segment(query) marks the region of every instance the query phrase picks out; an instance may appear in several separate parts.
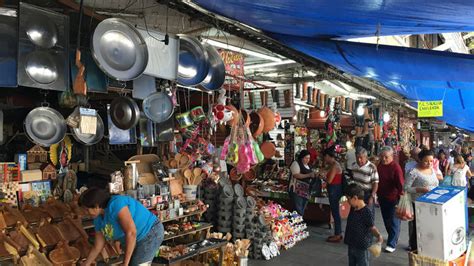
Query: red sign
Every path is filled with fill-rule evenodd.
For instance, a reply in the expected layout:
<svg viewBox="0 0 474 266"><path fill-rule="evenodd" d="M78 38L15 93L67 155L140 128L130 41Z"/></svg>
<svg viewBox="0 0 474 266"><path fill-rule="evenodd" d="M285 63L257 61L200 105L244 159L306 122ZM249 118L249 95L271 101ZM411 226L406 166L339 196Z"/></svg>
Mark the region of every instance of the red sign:
<svg viewBox="0 0 474 266"><path fill-rule="evenodd" d="M236 90L239 90L243 81L241 79L237 79L230 77L231 76L244 77L244 55L240 53L235 52L226 50L219 50L220 55L223 60L224 64L225 64L226 74L230 76L226 76L226 80L223 88L228 88Z"/></svg>

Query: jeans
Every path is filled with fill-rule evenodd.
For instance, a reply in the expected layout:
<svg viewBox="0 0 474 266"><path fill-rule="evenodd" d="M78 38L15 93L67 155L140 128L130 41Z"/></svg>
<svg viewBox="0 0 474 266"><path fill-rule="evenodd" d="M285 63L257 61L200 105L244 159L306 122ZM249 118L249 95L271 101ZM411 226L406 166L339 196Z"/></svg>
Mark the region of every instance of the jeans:
<svg viewBox="0 0 474 266"><path fill-rule="evenodd" d="M340 206L339 202L341 197L342 197L342 185L329 185L328 188L328 193L331 212L334 222L334 235L341 235L342 231L341 227Z"/></svg>
<svg viewBox="0 0 474 266"><path fill-rule="evenodd" d="M158 219L152 227L146 236L146 237L137 242L133 253L129 265L135 266L143 263L152 262L164 238L164 228L162 223Z"/></svg>
<svg viewBox="0 0 474 266"><path fill-rule="evenodd" d="M368 266L369 264L369 254L368 249L360 249L349 246L348 247L349 266Z"/></svg>
<svg viewBox="0 0 474 266"><path fill-rule="evenodd" d="M400 219L396 217L395 213L397 202L392 202L382 198L379 198L379 202L384 223L386 229L388 234L387 245L393 248L396 248L399 236L401 223Z"/></svg>
<svg viewBox="0 0 474 266"><path fill-rule="evenodd" d="M294 204L295 209L299 215L304 216L304 212L308 202L308 199L303 197L298 196L296 193L292 192L290 192L290 195Z"/></svg>
<svg viewBox="0 0 474 266"><path fill-rule="evenodd" d="M371 189L370 191L365 191L364 194L364 201L367 205L367 206L371 212L374 219L375 221L375 202L373 202L370 206L368 202L370 197L371 197L372 193Z"/></svg>

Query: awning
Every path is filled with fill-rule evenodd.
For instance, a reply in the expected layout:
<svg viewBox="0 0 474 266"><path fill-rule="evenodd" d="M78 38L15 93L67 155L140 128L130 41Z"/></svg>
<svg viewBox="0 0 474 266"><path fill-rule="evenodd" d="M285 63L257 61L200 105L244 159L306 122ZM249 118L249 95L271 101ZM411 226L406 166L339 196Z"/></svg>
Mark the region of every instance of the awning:
<svg viewBox="0 0 474 266"><path fill-rule="evenodd" d="M299 0L295 1L281 0L194 0L195 3L208 10L267 32L307 37L330 38L350 38L372 36L376 35L377 30L381 35L394 35L474 31L474 0L452 0L448 1L442 0Z"/></svg>

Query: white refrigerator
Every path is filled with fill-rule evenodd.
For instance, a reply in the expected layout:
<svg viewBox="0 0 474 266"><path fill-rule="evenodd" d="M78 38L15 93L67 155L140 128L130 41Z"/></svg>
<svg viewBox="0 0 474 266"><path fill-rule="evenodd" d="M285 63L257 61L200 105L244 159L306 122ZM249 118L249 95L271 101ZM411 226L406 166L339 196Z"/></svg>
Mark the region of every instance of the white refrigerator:
<svg viewBox="0 0 474 266"><path fill-rule="evenodd" d="M438 187L418 198L415 203L416 223L418 254L420 255L447 261L456 259L465 252L467 243L466 238L466 199L465 188L459 187Z"/></svg>

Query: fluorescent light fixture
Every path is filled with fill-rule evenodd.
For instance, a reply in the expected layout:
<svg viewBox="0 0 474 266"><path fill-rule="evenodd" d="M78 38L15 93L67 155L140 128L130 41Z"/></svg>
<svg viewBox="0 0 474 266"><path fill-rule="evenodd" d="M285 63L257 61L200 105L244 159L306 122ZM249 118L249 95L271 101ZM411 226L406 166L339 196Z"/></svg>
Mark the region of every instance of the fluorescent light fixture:
<svg viewBox="0 0 474 266"><path fill-rule="evenodd" d="M283 61L282 59L274 56L271 56L267 55L257 52L246 49L231 45L223 43L209 39L204 39L203 41L213 46L237 52L244 54L249 55L276 62L279 62Z"/></svg>
<svg viewBox="0 0 474 266"><path fill-rule="evenodd" d="M312 71L308 71L307 73L308 75L313 77L318 75Z"/></svg>
<svg viewBox="0 0 474 266"><path fill-rule="evenodd" d="M361 105L359 105L356 110L357 116L363 116L364 114L364 107Z"/></svg>
<svg viewBox="0 0 474 266"><path fill-rule="evenodd" d="M325 117L325 112L326 111L322 110L320 112L320 117Z"/></svg>
<svg viewBox="0 0 474 266"><path fill-rule="evenodd" d="M390 121L390 114L387 112L386 111L383 115L383 120L386 124L387 123Z"/></svg>
<svg viewBox="0 0 474 266"><path fill-rule="evenodd" d="M371 99L375 99L377 98L371 95L356 93L349 93L349 96L357 97L360 98Z"/></svg>
<svg viewBox="0 0 474 266"><path fill-rule="evenodd" d="M283 61L277 62L273 62L260 64L256 64L252 65L244 66L244 70L257 69L269 67L281 65L296 63L295 62L294 60L285 60Z"/></svg>

